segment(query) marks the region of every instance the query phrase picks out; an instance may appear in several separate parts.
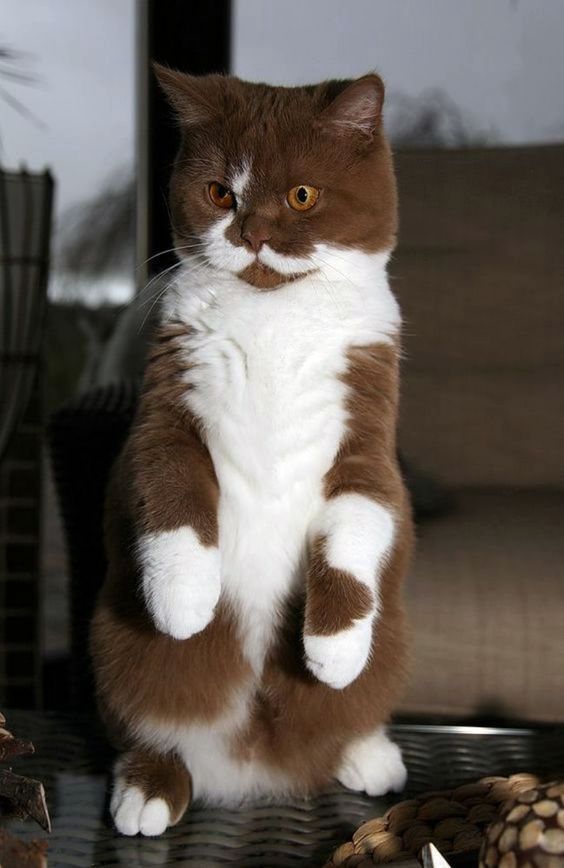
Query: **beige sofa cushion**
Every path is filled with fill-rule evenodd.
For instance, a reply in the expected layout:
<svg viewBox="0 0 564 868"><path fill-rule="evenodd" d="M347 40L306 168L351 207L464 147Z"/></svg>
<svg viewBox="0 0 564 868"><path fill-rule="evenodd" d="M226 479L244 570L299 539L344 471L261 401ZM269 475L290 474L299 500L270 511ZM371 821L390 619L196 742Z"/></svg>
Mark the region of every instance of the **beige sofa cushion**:
<svg viewBox="0 0 564 868"><path fill-rule="evenodd" d="M486 374L479 371L457 371L446 366L442 371L411 369L407 371L402 387L401 424L400 440L403 452L414 464L449 485L461 484L502 487L512 484L522 487L564 487L564 373L559 371L522 370L491 370Z"/></svg>
<svg viewBox="0 0 564 868"><path fill-rule="evenodd" d="M401 442L407 456L453 486L564 486L564 146L526 148L404 152L396 155L400 194L400 246L390 268L405 318L405 361L401 421Z"/></svg>
<svg viewBox="0 0 564 868"><path fill-rule="evenodd" d="M413 642L413 673L401 711L408 713L463 716L491 710L511 718L564 722L564 493L470 492L457 493L458 507L452 515L422 525L416 561L407 586L408 607L412 618Z"/></svg>

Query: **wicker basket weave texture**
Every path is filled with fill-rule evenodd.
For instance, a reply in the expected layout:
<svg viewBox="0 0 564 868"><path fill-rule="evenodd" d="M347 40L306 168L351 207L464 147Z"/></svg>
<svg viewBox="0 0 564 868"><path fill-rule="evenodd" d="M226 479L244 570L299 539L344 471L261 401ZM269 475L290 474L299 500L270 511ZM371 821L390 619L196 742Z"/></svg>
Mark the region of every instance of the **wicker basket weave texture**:
<svg viewBox="0 0 564 868"><path fill-rule="evenodd" d="M485 777L476 783L465 784L457 788L426 793L418 798L404 801L390 808L383 816L370 820L359 827L350 840L336 850L325 868L349 868L388 863L418 856L425 843L434 843L444 855L479 851L486 827L493 821L503 803L536 786L540 782L537 776L523 773L507 777L495 776Z"/></svg>

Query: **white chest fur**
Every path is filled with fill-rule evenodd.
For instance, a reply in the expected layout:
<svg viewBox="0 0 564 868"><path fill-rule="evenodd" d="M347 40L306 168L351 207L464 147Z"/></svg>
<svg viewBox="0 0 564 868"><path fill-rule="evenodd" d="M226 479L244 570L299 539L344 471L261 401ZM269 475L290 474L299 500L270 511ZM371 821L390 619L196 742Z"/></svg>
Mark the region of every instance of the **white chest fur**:
<svg viewBox="0 0 564 868"><path fill-rule="evenodd" d="M222 593L232 602L239 616L245 652L258 673L284 599L295 584L303 580L303 561L310 525L322 502L323 477L332 464L346 428L345 387L341 375L346 371L348 347L389 340L399 325L398 309L387 285L384 254L367 257L357 253L348 270L356 279L342 276L342 263L332 280L312 274L273 292L259 292L233 277L221 279L185 268L165 304L164 316L183 320L192 327L186 342L187 382L186 402L202 421L220 487L219 527Z"/></svg>

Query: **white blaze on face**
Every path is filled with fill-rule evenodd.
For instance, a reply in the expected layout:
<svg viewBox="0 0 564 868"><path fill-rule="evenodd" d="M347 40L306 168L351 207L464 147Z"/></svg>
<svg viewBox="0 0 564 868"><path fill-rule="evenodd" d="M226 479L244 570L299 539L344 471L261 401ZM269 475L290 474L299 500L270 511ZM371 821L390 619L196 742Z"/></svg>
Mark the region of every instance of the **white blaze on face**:
<svg viewBox="0 0 564 868"><path fill-rule="evenodd" d="M241 202L243 200L248 189L251 176L251 165L249 159L244 159L239 166L229 174L230 188L235 195L237 202Z"/></svg>

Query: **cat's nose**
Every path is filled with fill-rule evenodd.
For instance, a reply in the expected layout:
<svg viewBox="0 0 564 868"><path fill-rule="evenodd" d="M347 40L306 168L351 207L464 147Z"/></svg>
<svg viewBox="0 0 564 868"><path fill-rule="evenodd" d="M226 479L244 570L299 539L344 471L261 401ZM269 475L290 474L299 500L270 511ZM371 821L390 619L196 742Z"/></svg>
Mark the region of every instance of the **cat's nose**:
<svg viewBox="0 0 564 868"><path fill-rule="evenodd" d="M254 252L258 253L265 242L271 239L271 235L269 229L265 226L257 226L253 227L249 226L244 226L241 232L241 236Z"/></svg>

